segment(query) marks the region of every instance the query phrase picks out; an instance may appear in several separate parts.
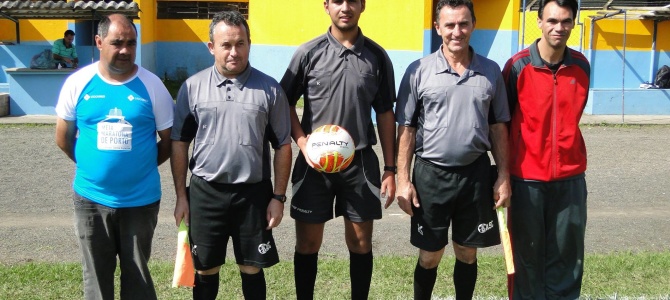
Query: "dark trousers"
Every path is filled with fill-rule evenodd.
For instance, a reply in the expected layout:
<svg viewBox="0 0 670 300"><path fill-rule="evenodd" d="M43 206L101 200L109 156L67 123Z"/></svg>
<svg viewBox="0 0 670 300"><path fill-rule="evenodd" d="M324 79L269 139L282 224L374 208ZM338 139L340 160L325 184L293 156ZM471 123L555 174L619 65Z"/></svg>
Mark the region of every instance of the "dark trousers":
<svg viewBox="0 0 670 300"><path fill-rule="evenodd" d="M539 182L513 180L512 199L509 218L514 255L515 271L513 293L513 299L578 299L581 289L584 261L584 242L587 213L586 205L587 191L585 179L582 175L561 181Z"/></svg>
<svg viewBox="0 0 670 300"><path fill-rule="evenodd" d="M133 299L156 299L156 294L151 276L147 265L151 251L151 245L160 205L159 201L145 206L129 208L110 208L91 201L75 193L74 197L75 217L75 228L82 256L84 284L84 299L114 299L114 275L117 263L117 255L120 263L121 274L120 295L122 300Z"/></svg>

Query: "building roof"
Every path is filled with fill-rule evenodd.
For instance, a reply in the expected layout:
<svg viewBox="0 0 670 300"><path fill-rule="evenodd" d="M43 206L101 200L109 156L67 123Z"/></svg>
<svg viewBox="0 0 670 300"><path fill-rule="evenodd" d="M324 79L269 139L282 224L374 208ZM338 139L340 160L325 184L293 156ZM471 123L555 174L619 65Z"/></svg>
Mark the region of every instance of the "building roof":
<svg viewBox="0 0 670 300"><path fill-rule="evenodd" d="M117 13L123 14L137 19L140 10L137 3L130 1L0 1L0 18L7 18L15 21L19 19L98 19L102 16Z"/></svg>

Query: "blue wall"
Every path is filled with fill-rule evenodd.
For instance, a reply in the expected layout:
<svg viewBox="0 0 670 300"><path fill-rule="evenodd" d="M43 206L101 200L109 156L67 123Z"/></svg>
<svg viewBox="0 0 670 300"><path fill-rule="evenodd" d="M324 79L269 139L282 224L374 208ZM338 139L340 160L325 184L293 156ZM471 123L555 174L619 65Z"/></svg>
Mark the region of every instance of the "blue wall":
<svg viewBox="0 0 670 300"><path fill-rule="evenodd" d="M47 115L51 115L55 114L55 108L60 90L67 77L74 71L71 68L64 70L37 71L31 70L27 72L24 71L12 72L9 79L10 97L9 105L10 109L10 115L30 115L34 114Z"/></svg>
<svg viewBox="0 0 670 300"><path fill-rule="evenodd" d="M22 43L18 45L0 45L0 67L2 68L2 72L0 72L0 83L8 83L7 73L3 71L8 68L28 68L30 65L31 58L46 49L51 49L52 44L48 43ZM97 59L99 56L99 51L94 46L76 46L78 55L79 56L80 66L84 66L90 64L93 56Z"/></svg>
<svg viewBox="0 0 670 300"><path fill-rule="evenodd" d="M501 69L505 66L504 65L508 59L518 52L518 32L510 30L489 30L475 29L471 38L470 43L477 53L497 62Z"/></svg>
<svg viewBox="0 0 670 300"><path fill-rule="evenodd" d="M137 48L138 50L136 58L136 63L142 66L146 69L156 74L156 68L157 64L156 57L156 43L148 43L144 44ZM162 76L158 76L162 78Z"/></svg>
<svg viewBox="0 0 670 300"><path fill-rule="evenodd" d="M596 115L617 115L621 114L634 115L670 115L670 89L642 89L636 88L634 89L624 89L623 98L622 97L622 89L591 89L589 93L589 100L585 108L585 113Z"/></svg>
<svg viewBox="0 0 670 300"><path fill-rule="evenodd" d="M599 50L586 53L591 60L591 89L589 93L589 99L585 108L585 113L597 115L616 115L620 114L637 115L670 115L670 89L640 89L640 84L647 82L653 82L657 71L662 65L670 65L670 52L656 52L652 58L652 51L626 51L626 65L623 64L623 51Z"/></svg>
<svg viewBox="0 0 670 300"><path fill-rule="evenodd" d="M156 56L156 62L161 62L156 64L156 74L162 78L167 77L174 80L180 79L184 79L203 69L213 65L213 56L209 53L206 43L170 42L155 42ZM254 45L252 45L252 50L254 49Z"/></svg>
<svg viewBox="0 0 670 300"><path fill-rule="evenodd" d="M649 75L653 67L653 76L660 66L665 65L670 65L670 58L669 53L661 52L657 52L656 62L651 62L652 56L650 51L625 51L626 59L625 72L624 74L623 53L620 51L611 51L599 50L592 53L591 58L591 88L622 88L622 73L625 79L624 88L639 88L640 84L646 82L653 81L653 77Z"/></svg>

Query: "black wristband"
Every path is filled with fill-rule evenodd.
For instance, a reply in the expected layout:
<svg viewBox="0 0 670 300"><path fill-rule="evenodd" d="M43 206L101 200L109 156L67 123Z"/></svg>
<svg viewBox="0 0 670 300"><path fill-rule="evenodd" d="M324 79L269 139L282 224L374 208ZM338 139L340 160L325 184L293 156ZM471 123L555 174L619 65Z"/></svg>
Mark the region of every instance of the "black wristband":
<svg viewBox="0 0 670 300"><path fill-rule="evenodd" d="M274 193L272 198L281 202L281 203L285 203L287 199L287 197L283 194L281 195L275 194Z"/></svg>
<svg viewBox="0 0 670 300"><path fill-rule="evenodd" d="M389 171L394 173L395 175L397 172L397 167L395 166L384 166L383 170L385 171Z"/></svg>

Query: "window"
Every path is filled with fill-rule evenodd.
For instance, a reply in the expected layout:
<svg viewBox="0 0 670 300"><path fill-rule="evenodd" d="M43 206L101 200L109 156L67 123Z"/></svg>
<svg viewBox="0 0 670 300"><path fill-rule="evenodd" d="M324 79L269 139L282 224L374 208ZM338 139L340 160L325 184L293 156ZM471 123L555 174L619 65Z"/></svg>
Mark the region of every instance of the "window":
<svg viewBox="0 0 670 300"><path fill-rule="evenodd" d="M234 10L232 11L238 11L248 19L249 4L248 1L231 2L197 1L157 1L157 19L212 19L217 12Z"/></svg>

